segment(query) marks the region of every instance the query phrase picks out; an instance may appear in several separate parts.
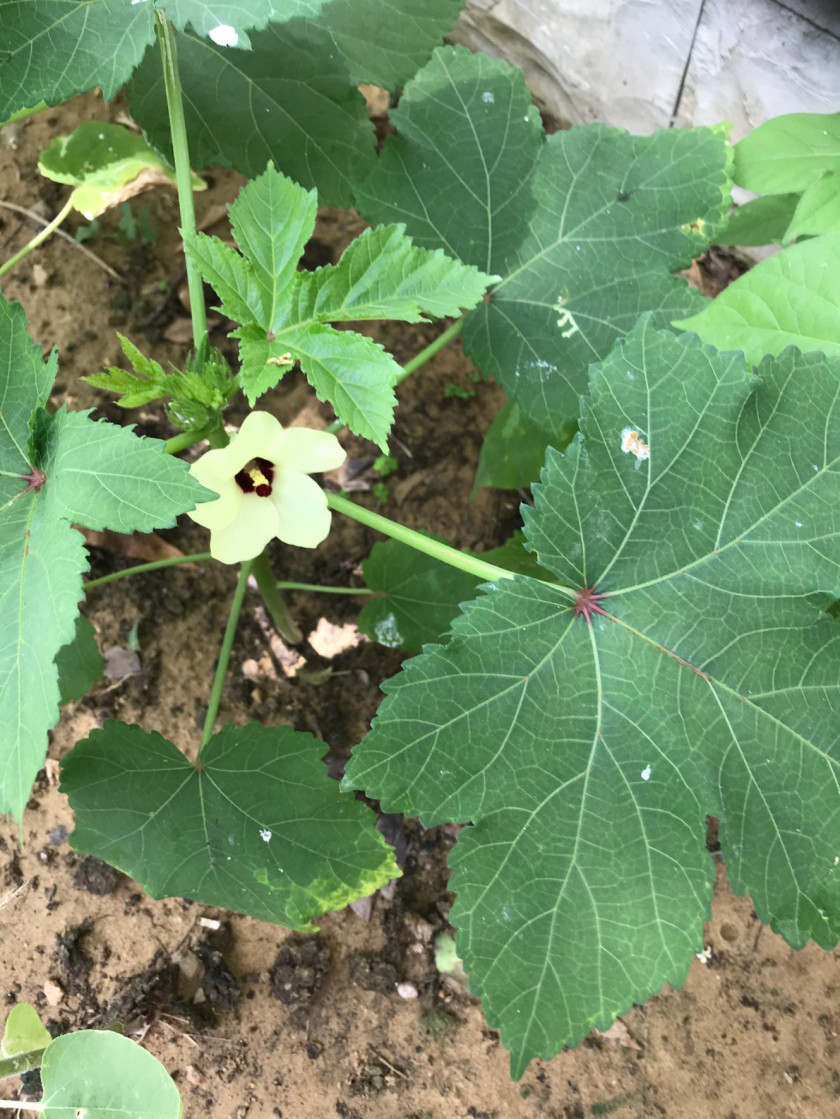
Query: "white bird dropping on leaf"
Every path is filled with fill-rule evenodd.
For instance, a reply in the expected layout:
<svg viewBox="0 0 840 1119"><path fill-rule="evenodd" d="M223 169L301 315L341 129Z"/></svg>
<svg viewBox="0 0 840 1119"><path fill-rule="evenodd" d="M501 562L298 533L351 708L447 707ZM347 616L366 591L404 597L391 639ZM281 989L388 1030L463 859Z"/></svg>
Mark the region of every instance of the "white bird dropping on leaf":
<svg viewBox="0 0 840 1119"><path fill-rule="evenodd" d="M622 436L621 447L622 452L634 454L637 460L637 466L643 460L650 459L650 447L640 436L638 431L629 427L622 429L621 436Z"/></svg>
<svg viewBox="0 0 840 1119"><path fill-rule="evenodd" d="M325 493L309 474L338 468L347 456L332 433L304 428L283 428L275 417L264 411L251 412L227 447L208 451L190 467L190 473L203 485L219 494L217 499L199 505L189 516L211 532L210 553L218 561L231 564L256 558L274 536L288 544L314 549L329 533L331 518Z"/></svg>

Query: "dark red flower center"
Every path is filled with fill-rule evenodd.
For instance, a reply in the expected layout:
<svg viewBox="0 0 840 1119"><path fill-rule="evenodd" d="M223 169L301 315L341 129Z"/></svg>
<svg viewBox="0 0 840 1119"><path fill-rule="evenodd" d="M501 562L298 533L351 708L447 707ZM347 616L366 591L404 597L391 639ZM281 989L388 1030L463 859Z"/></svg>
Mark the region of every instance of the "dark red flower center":
<svg viewBox="0 0 840 1119"><path fill-rule="evenodd" d="M235 480L243 493L254 493L260 497L268 497L272 492L272 486L274 474L274 464L263 458L254 458L241 470L235 476Z"/></svg>

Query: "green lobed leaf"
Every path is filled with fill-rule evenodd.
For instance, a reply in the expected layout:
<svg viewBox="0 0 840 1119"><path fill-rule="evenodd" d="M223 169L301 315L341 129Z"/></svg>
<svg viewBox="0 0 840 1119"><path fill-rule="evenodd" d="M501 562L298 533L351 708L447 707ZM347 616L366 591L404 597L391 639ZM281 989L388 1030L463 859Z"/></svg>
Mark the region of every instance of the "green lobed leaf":
<svg viewBox="0 0 840 1119"><path fill-rule="evenodd" d="M164 441L136 436L131 429L89 419L89 411L69 412L63 406L49 420L46 456L42 464L49 484L44 487L46 514L51 519L65 518L93 529L109 528L119 532L149 531L172 526L177 515L191 508L209 493L191 477L185 463L164 452Z"/></svg>
<svg viewBox="0 0 840 1119"><path fill-rule="evenodd" d="M793 113L772 118L756 128L734 146L734 179L738 185L758 193L771 194L805 190L826 171L840 170L840 113L827 114Z"/></svg>
<svg viewBox="0 0 840 1119"><path fill-rule="evenodd" d="M751 363L757 363L766 354L778 354L791 344L803 351L819 350L828 354L840 354L840 235L840 231L797 244L761 262L730 285L698 314L671 324L677 329L696 332L703 340L722 350L740 348Z"/></svg>
<svg viewBox="0 0 840 1119"><path fill-rule="evenodd" d="M56 663L60 701L62 705L81 698L89 691L91 685L102 678L104 668L96 637L96 632L91 622L80 613L75 620L75 634L72 640L61 648L56 657Z"/></svg>
<svg viewBox="0 0 840 1119"><path fill-rule="evenodd" d="M3 52L0 56L0 120L4 120L24 106L31 106L42 100L51 106L100 85L105 100L110 100L129 77L154 39L154 8L152 3L131 4L129 0L34 0L0 0L0 22Z"/></svg>
<svg viewBox="0 0 840 1119"><path fill-rule="evenodd" d="M323 6L325 0L239 0L154 0L155 7L166 12L167 18L180 30L190 29L198 35L208 37L220 45L249 49L251 42L245 31L264 28L270 21L278 24L297 17L317 17Z"/></svg>
<svg viewBox="0 0 840 1119"><path fill-rule="evenodd" d="M221 312L243 325L232 332L240 341L240 385L251 403L273 386L297 360L321 400L331 403L340 419L356 433L386 448L396 400L392 389L402 370L390 355L368 337L353 332L333 330L328 321L394 318L420 322L428 315L454 315L479 301L490 278L471 267L449 259L442 253L415 248L400 226L368 231L350 245L336 265L301 274L294 269L315 224L316 195L294 184L269 165L264 174L241 191L230 212L239 253L216 238L200 235L188 241L186 250L221 298Z"/></svg>
<svg viewBox="0 0 840 1119"><path fill-rule="evenodd" d="M783 241L801 196L798 192L765 196L752 200L740 206L729 215L724 226L718 233L716 239L721 245L760 246Z"/></svg>
<svg viewBox="0 0 840 1119"><path fill-rule="evenodd" d="M6 1058L46 1048L52 1041L51 1036L41 1022L34 1007L28 1003L19 1003L11 1008L7 1017L0 1047L0 1057Z"/></svg>
<svg viewBox="0 0 840 1119"><path fill-rule="evenodd" d="M286 308L280 297L292 282L305 245L314 231L317 211L317 196L315 191L305 191L290 179L275 171L270 163L265 172L241 191L230 208L231 226L241 253L251 265L250 272L256 281L260 295L259 314L255 321L269 330L275 330L285 319Z"/></svg>
<svg viewBox="0 0 840 1119"><path fill-rule="evenodd" d="M403 85L427 61L432 50L452 28L465 0L425 0L419 5L416 0L330 0L319 21L347 66L353 81L369 83L393 90Z"/></svg>
<svg viewBox="0 0 840 1119"><path fill-rule="evenodd" d="M352 205L352 183L374 162L375 138L364 101L326 32L308 21L294 20L251 33L252 50L229 49L187 31L178 36L178 59L192 167L201 168L214 164L229 166L255 179L272 159L283 172L306 187L317 187L322 204ZM171 148L162 70L156 54L150 51L126 88L132 113L154 146L169 157Z"/></svg>
<svg viewBox="0 0 840 1119"><path fill-rule="evenodd" d="M76 850L97 855L138 880L152 897L184 896L294 928L309 928L312 919L373 892L399 873L393 853L377 831L370 811L330 780L320 758L327 748L312 737L284 727L225 727L203 748L200 766L194 766L167 738L110 720L71 750L62 763L61 790L67 793L77 819L71 842Z"/></svg>
<svg viewBox="0 0 840 1119"><path fill-rule="evenodd" d="M826 233L840 232L840 161L838 161L838 171L825 173L804 192L799 201L784 240L791 241L803 236L815 236Z"/></svg>
<svg viewBox="0 0 840 1119"><path fill-rule="evenodd" d="M728 154L724 129L666 130L641 138L601 124L576 127L545 139L519 71L459 48L442 48L409 85L393 118L400 134L388 139L374 170L358 192L358 207L368 220L404 221L409 234L424 246L438 246L501 277L495 291L465 318L464 348L486 375L493 375L529 420L559 442L567 423L576 416L589 362L603 357L644 311L656 311L657 323L664 326L680 308L700 308L704 299L673 274L706 248L729 203Z"/></svg>
<svg viewBox="0 0 840 1119"><path fill-rule="evenodd" d="M55 1039L46 1051L41 1068L41 1077L44 1090L41 1104L43 1119L181 1119L183 1112L181 1099L177 1088L161 1063L142 1047L128 1038L112 1031L86 1030L62 1035Z"/></svg>
<svg viewBox="0 0 840 1119"><path fill-rule="evenodd" d="M0 726L4 727L0 755L0 811L21 816L46 751L48 729L57 722L59 699L57 655L73 639L87 561L83 537L70 523L129 531L165 526L179 513L193 507L203 491L189 476L186 464L165 455L161 441L139 439L129 431L89 420L85 413L68 413L63 409L51 417L42 409L58 369L54 353L43 363L40 347L27 336L24 309L0 298Z"/></svg>
<svg viewBox="0 0 840 1119"><path fill-rule="evenodd" d="M593 372L579 435L563 456L551 450L533 510L526 510L526 532L541 563L567 585L559 588L529 578L503 582L463 609L447 645L428 648L386 686L387 699L348 767L347 784L380 799L384 810L419 815L426 824L468 820L451 858L459 952L490 1024L500 1027L517 1078L533 1056L549 1057L668 984L680 986L700 945L715 872L705 848L705 816L720 817L722 851L734 890L750 893L758 915L797 948L810 938L829 949L840 936L840 747L840 627L824 610L840 589L840 360L791 350L763 362L754 377L742 359L654 330L648 318Z"/></svg>
<svg viewBox="0 0 840 1119"><path fill-rule="evenodd" d="M347 247L337 264L298 274L293 294L295 305L293 315L297 320L316 319L333 322L384 319L397 319L409 322L427 321L428 317L458 317L463 309L476 306L493 278L473 267L452 259L439 250L431 251L416 247L405 233L405 226L398 225L366 230Z"/></svg>
<svg viewBox="0 0 840 1119"><path fill-rule="evenodd" d="M356 192L356 205L371 223L404 223L411 238L423 248L440 249L491 274L501 271L525 236L535 204L528 184L543 143L542 125L519 70L483 54L475 54L462 47L437 48L430 61L406 86L397 109L388 114L399 135L389 137L375 166Z"/></svg>

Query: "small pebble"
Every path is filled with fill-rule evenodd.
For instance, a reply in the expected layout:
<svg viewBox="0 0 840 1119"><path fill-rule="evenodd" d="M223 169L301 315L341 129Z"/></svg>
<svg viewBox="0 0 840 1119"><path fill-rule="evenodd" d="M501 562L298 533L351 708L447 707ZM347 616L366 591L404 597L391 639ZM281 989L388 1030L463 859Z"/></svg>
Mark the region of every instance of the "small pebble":
<svg viewBox="0 0 840 1119"><path fill-rule="evenodd" d="M406 982L401 982L396 985L396 990L399 997L408 1000L418 998L418 993L417 989L412 983Z"/></svg>

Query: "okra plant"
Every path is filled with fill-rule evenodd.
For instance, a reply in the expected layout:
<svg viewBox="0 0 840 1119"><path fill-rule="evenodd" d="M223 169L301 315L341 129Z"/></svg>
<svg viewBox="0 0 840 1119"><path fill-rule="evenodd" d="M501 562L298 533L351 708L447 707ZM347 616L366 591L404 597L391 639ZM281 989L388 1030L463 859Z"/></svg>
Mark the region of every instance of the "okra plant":
<svg viewBox="0 0 840 1119"><path fill-rule="evenodd" d="M28 338L22 308L0 302L0 722L3 732L0 808L20 818L47 745L70 670L94 676L95 643L79 611L88 559L76 525L130 532L168 526L185 513L210 530L209 555L240 570L196 761L159 734L110 720L63 759L61 785L77 815L72 844L134 876L152 896L182 895L296 928L384 884L398 869L355 790L426 823L464 823L451 859L458 951L490 1024L500 1029L515 1077L686 974L708 918L714 869L705 845L707 816L719 817L721 848L732 884L790 944L834 946L840 934L840 632L837 627L840 421L839 228L799 214L787 238L807 237L751 271L712 304L675 274L724 233L733 175L770 195L826 193L840 174L838 117L811 118L788 151L780 124L731 148L725 128L670 129L642 138L596 123L547 136L518 69L440 42L459 10L459 0L390 1L101 0L97 3L1 0L0 118L98 86L108 99L124 86L132 114L178 184L195 345L186 369L168 373L123 339L131 370L92 371L87 380L133 406L160 400L179 431L166 444L48 403L59 360ZM264 550L269 540L311 549L328 534L332 515L351 516L386 535L363 565L372 591L359 623L376 641L417 653L385 687L386 697L338 787L319 763L326 745L286 727L214 727L249 573L286 638L296 638ZM402 526L312 479L344 461L337 433L345 426L387 453L398 382L459 332L468 355L508 396L482 448L478 484L533 488L520 533L496 552L477 557ZM236 247L195 231L191 169L230 164L250 178L229 210ZM356 206L371 225L335 263L309 273L296 270L320 202ZM259 401L296 364L337 417L331 432L284 430ZM337 322L454 319L405 370L371 340ZM202 280L211 286L239 344L236 372L208 344ZM357 85L363 81L401 93L380 153ZM236 390L254 409L230 441L221 421ZM790 173L766 182L754 168L768 150ZM210 447L189 469L176 453L206 441ZM109 163L94 141L81 170Z"/></svg>

